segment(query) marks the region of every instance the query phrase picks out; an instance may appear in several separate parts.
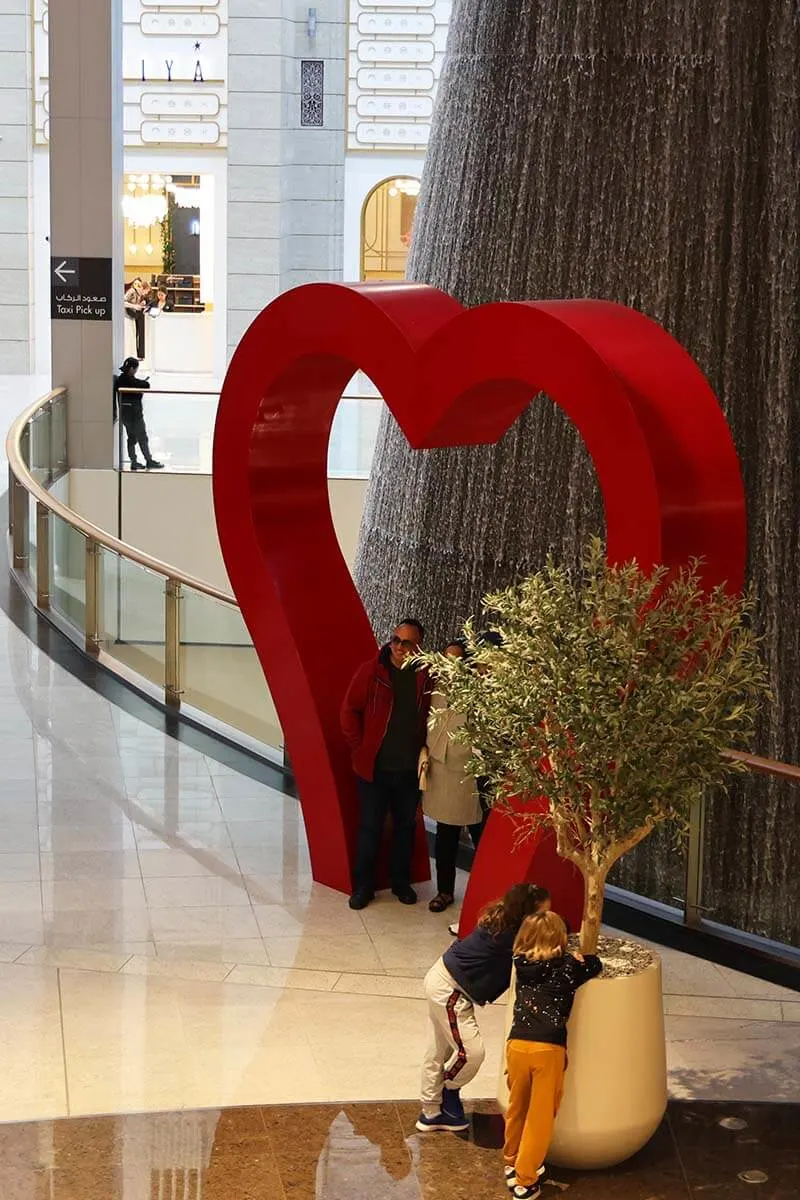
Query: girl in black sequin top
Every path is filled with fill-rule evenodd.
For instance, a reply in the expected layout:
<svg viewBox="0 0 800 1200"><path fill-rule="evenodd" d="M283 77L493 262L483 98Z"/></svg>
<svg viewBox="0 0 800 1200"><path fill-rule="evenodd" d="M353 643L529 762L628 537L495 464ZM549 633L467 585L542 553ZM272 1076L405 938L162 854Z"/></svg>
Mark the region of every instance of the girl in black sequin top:
<svg viewBox="0 0 800 1200"><path fill-rule="evenodd" d="M602 964L596 956L567 953L567 929L562 919L552 911L529 916L522 925L514 945L514 962L517 984L513 1021L506 1054L510 1098L506 1118L506 1134L504 1150L506 1182L515 1200L533 1200L540 1195L539 1181L563 1090L563 1077L566 1066L566 1027L577 988L601 972Z"/></svg>

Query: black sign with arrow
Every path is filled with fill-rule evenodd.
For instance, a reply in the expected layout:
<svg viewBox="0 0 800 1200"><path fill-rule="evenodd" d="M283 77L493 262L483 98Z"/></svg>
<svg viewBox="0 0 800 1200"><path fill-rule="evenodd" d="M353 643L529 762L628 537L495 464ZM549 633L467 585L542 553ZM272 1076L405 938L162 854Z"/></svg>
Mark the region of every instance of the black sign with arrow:
<svg viewBox="0 0 800 1200"><path fill-rule="evenodd" d="M69 320L112 321L112 260L108 258L77 258L56 256L51 258L51 317L55 320Z"/></svg>

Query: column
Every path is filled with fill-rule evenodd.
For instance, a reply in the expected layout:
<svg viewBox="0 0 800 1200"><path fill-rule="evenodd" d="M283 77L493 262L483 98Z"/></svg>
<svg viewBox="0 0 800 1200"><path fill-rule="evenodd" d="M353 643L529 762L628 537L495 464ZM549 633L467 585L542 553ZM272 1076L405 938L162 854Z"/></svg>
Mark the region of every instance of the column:
<svg viewBox="0 0 800 1200"><path fill-rule="evenodd" d="M108 468L113 462L112 411L111 391L113 370L121 364L123 276L121 199L123 163L122 107L122 0L51 0L49 20L50 65L49 70L50 107L51 289L70 300L60 306L65 314L52 321L52 370L54 386L66 385L69 389L68 450L71 467ZM103 261L112 263L110 277L104 272ZM108 290L107 305L100 303Z"/></svg>
<svg viewBox="0 0 800 1200"><path fill-rule="evenodd" d="M281 290L314 281L340 280L342 276L344 191L346 6L338 0L317 0L316 19L309 23L309 6L301 2L293 6L293 20L286 22L286 55L284 103L284 147L281 190Z"/></svg>
<svg viewBox="0 0 800 1200"><path fill-rule="evenodd" d="M28 8L26 0L0 0L0 373L25 374L31 370L30 308L31 298L30 271L30 179L32 151L30 57Z"/></svg>
<svg viewBox="0 0 800 1200"><path fill-rule="evenodd" d="M318 0L316 21L309 23L309 5L298 0L229 0L228 299L228 353L232 353L252 319L281 291L304 282L341 278L343 230L345 5L342 0ZM317 88L323 104L304 104L304 89ZM317 70L302 67L303 61L316 65Z"/></svg>
<svg viewBox="0 0 800 1200"><path fill-rule="evenodd" d="M280 283L281 97L283 82L283 0L229 0L228 142L228 355L232 354L253 318L278 294Z"/></svg>

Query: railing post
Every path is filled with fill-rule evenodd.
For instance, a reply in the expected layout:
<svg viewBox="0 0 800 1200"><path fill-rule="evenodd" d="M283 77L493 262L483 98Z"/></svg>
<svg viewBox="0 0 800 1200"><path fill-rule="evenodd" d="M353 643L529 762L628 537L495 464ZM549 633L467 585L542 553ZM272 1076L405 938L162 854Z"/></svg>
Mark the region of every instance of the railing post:
<svg viewBox="0 0 800 1200"><path fill-rule="evenodd" d="M690 811L689 824L684 924L695 928L700 926L704 909L702 902L703 854L704 842L705 799L701 798L693 803Z"/></svg>
<svg viewBox="0 0 800 1200"><path fill-rule="evenodd" d="M165 588L165 701L169 707L180 707L181 687L180 668L181 610L182 587L179 581L167 578Z"/></svg>
<svg viewBox="0 0 800 1200"><path fill-rule="evenodd" d="M25 571L28 566L29 544L29 493L22 483L14 477L10 495L11 499L12 523L12 542L13 564L15 569Z"/></svg>
<svg viewBox="0 0 800 1200"><path fill-rule="evenodd" d="M50 607L51 558L50 551L50 512L42 502L36 501L36 600L37 608L47 611Z"/></svg>
<svg viewBox="0 0 800 1200"><path fill-rule="evenodd" d="M101 574L102 558L100 544L87 537L85 548L85 613L84 620L85 646L86 652L94 656L98 655L102 647L103 634L101 617L102 611L102 578Z"/></svg>

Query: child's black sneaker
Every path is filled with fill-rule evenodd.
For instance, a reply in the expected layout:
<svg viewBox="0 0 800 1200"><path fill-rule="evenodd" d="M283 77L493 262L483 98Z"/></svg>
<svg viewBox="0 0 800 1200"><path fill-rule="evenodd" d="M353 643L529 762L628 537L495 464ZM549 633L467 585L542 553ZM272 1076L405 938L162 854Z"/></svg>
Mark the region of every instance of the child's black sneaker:
<svg viewBox="0 0 800 1200"><path fill-rule="evenodd" d="M504 1173L506 1185L512 1194L514 1189L517 1185L516 1170L515 1166L504 1165ZM543 1164L538 1170L538 1176L540 1180L545 1173L545 1167Z"/></svg>
<svg viewBox="0 0 800 1200"><path fill-rule="evenodd" d="M511 1196L516 1200L537 1200L542 1194L541 1188L538 1183L528 1187L517 1184L510 1191Z"/></svg>
<svg viewBox="0 0 800 1200"><path fill-rule="evenodd" d="M428 1117L422 1112L416 1123L416 1130L422 1133L433 1132L463 1132L469 1129L469 1123L467 1119L460 1119L442 1111L434 1117Z"/></svg>

